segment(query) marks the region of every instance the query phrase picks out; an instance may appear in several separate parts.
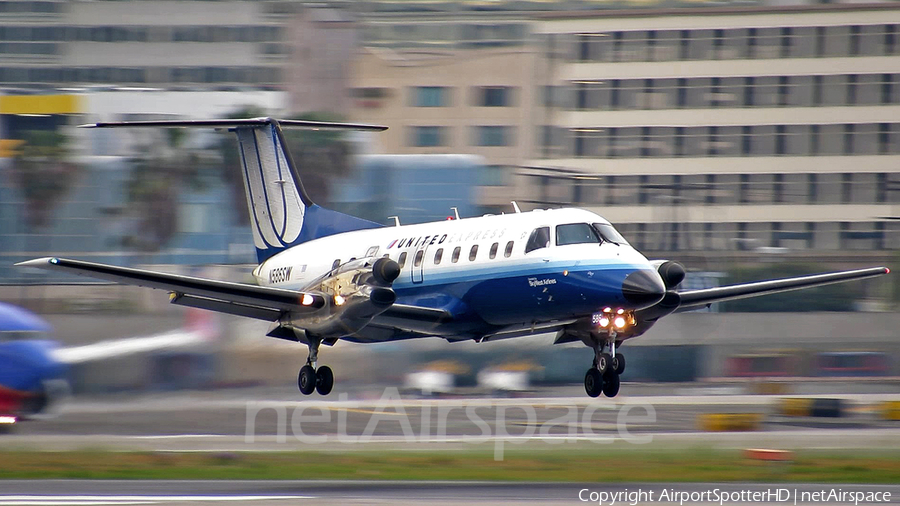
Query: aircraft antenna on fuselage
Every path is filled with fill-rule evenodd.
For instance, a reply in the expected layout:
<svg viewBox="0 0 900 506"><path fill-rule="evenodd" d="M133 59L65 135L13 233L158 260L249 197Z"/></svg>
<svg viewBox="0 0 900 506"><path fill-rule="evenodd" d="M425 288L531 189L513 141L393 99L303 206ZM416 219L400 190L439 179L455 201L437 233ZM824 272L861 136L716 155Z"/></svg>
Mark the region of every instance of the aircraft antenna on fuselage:
<svg viewBox="0 0 900 506"><path fill-rule="evenodd" d="M389 216L388 219L393 219L395 223L396 228L397 227L401 226L399 216Z"/></svg>
<svg viewBox="0 0 900 506"><path fill-rule="evenodd" d="M516 201L511 201L511 203L513 206L516 213L521 213L521 211Z"/></svg>
<svg viewBox="0 0 900 506"><path fill-rule="evenodd" d="M460 220L460 216L459 214L458 207L454 206L450 208L454 213L455 218L456 220Z"/></svg>

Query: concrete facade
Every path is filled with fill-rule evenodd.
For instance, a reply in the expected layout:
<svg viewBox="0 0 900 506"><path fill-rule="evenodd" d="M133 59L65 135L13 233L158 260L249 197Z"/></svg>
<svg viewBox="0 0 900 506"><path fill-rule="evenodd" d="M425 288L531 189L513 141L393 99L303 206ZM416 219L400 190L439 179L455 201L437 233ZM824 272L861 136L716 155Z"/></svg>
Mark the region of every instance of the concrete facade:
<svg viewBox="0 0 900 506"><path fill-rule="evenodd" d="M552 85L547 94L540 153L517 172L515 197L534 206L573 204L595 210L615 223L634 245L648 253L772 251L807 254L853 251L862 260L900 247L900 227L895 219L900 201L900 30L900 11L895 4L792 7L619 11L542 16L535 24L549 58ZM496 206L505 205L506 195L486 195Z"/></svg>
<svg viewBox="0 0 900 506"><path fill-rule="evenodd" d="M533 83L542 72L540 54L528 45L507 47L476 49L450 49L435 51L406 51L375 47L364 47L352 62L352 87L353 99L349 115L355 120L385 124L391 128L379 138L383 152L411 154L464 153L484 156L489 165L520 165L534 155L535 121L533 115L538 87Z"/></svg>

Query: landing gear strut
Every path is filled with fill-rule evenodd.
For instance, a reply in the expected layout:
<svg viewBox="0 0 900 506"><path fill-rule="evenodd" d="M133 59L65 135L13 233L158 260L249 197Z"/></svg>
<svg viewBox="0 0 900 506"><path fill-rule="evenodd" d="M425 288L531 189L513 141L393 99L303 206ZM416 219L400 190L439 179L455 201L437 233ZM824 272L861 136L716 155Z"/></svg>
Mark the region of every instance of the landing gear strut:
<svg viewBox="0 0 900 506"><path fill-rule="evenodd" d="M310 339L309 346L309 353L307 364L300 369L298 377L298 386L301 393L305 395L309 395L315 390L321 395L327 395L332 391L334 384L334 377L333 372L330 367L326 366L317 367L317 355L319 346L322 341L315 339Z"/></svg>
<svg viewBox="0 0 900 506"><path fill-rule="evenodd" d="M593 339L593 346L595 354L592 366L586 373L584 383L586 393L592 397L597 397L602 393L608 397L614 397L619 393L620 381L619 375L623 373L625 368L625 361L624 356L616 352L616 333L611 331L608 339L597 338ZM609 345L609 352L604 351Z"/></svg>

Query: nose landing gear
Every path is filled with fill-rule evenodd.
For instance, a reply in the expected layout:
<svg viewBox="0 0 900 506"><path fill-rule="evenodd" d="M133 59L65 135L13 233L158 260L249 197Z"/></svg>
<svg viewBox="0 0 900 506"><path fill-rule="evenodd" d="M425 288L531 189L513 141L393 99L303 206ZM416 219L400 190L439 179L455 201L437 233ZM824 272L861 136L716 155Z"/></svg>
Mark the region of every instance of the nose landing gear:
<svg viewBox="0 0 900 506"><path fill-rule="evenodd" d="M330 367L326 366L317 367L317 354L320 341L311 339L309 345L309 356L306 364L300 369L298 377L298 386L301 393L305 395L309 395L315 390L321 395L327 395L332 391L334 384L334 377L333 372Z"/></svg>
<svg viewBox="0 0 900 506"><path fill-rule="evenodd" d="M616 352L615 331L609 334L609 339L592 339L595 355L592 366L586 373L584 383L586 393L592 397L597 397L602 393L608 397L614 397L618 394L620 387L620 374L624 373L625 365L624 356ZM605 351L608 344L610 351Z"/></svg>

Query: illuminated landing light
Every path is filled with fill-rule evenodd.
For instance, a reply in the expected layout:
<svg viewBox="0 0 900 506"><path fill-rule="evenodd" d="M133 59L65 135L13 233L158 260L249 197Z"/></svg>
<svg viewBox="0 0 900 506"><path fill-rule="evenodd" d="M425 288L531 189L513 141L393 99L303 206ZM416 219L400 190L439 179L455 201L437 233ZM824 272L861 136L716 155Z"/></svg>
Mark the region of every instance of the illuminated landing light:
<svg viewBox="0 0 900 506"><path fill-rule="evenodd" d="M15 424L17 421L16 417L12 416L0 416L0 424Z"/></svg>
<svg viewBox="0 0 900 506"><path fill-rule="evenodd" d="M603 312L608 313L612 312L612 308L611 307L607 307L603 309Z"/></svg>
<svg viewBox="0 0 900 506"><path fill-rule="evenodd" d="M334 297L334 301L335 305L340 306L344 304L345 302L345 298L340 295L335 295Z"/></svg>
<svg viewBox="0 0 900 506"><path fill-rule="evenodd" d="M619 316L615 318L614 323L617 329L622 329L626 326L626 321L624 317L620 316Z"/></svg>
<svg viewBox="0 0 900 506"><path fill-rule="evenodd" d="M621 308L617 310L616 314L621 315L623 315L625 311L625 310Z"/></svg>
<svg viewBox="0 0 900 506"><path fill-rule="evenodd" d="M599 320L599 325L603 328L609 327L608 326L610 322L609 318L605 317L601 317Z"/></svg>
<svg viewBox="0 0 900 506"><path fill-rule="evenodd" d="M568 272L569 274L568 270L564 270L563 272L563 276L568 276Z"/></svg>
<svg viewBox="0 0 900 506"><path fill-rule="evenodd" d="M303 295L301 299L301 305L306 306L311 306L315 301L315 299L312 295L308 294L303 294Z"/></svg>

